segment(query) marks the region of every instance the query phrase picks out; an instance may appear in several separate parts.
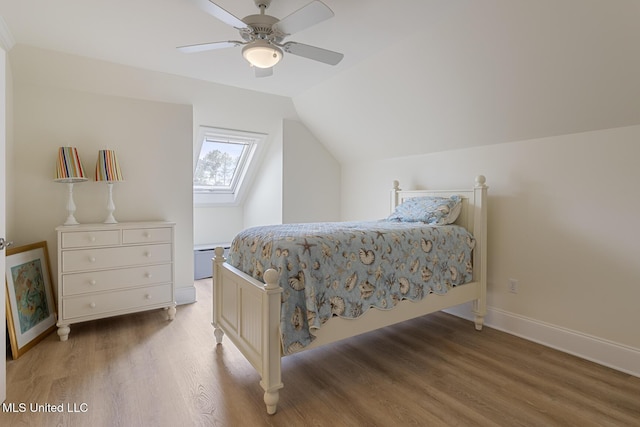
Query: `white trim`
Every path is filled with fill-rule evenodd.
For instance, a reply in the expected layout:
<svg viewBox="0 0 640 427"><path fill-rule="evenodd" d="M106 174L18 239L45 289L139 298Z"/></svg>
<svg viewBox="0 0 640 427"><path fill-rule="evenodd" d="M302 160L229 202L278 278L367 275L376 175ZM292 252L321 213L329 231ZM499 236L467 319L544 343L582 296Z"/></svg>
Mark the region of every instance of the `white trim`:
<svg viewBox="0 0 640 427"><path fill-rule="evenodd" d="M11 50L15 46L15 41L9 28L4 20L0 15L0 46L7 52Z"/></svg>
<svg viewBox="0 0 640 427"><path fill-rule="evenodd" d="M176 304L179 305L194 303L197 301L196 296L196 288L192 283L190 286L178 287L176 285L175 292L175 296Z"/></svg>
<svg viewBox="0 0 640 427"><path fill-rule="evenodd" d="M492 307L488 307L484 325L540 344L611 368L640 378L640 349L635 348L544 322ZM469 304L464 304L444 311L466 319L473 320L473 315Z"/></svg>

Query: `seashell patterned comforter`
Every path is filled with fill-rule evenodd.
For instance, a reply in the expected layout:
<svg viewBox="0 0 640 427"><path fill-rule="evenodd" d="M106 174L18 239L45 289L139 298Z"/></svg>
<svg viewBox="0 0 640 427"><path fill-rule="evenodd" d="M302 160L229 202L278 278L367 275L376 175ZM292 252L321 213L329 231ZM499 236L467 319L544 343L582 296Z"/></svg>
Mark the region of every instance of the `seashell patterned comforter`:
<svg viewBox="0 0 640 427"><path fill-rule="evenodd" d="M291 354L302 349L313 340L312 330L320 327L333 316L356 318L372 307L380 309L391 309L402 299L419 300L430 293L445 294L451 287L472 281L472 250L475 244L474 236L458 225L432 226L421 224L381 221L289 224L255 227L242 231L233 240L227 262L260 281L264 271L272 267L280 273L280 285L284 290L282 295L281 325L283 354Z"/></svg>

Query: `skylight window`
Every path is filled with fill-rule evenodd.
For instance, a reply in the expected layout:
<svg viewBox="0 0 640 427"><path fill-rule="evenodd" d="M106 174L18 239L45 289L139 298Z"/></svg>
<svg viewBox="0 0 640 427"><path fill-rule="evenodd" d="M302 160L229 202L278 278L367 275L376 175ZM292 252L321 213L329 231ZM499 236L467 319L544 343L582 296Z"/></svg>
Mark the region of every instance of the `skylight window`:
<svg viewBox="0 0 640 427"><path fill-rule="evenodd" d="M252 161L258 145L264 139L266 135L247 132L205 127L201 127L199 134L200 152L196 164L193 181L194 199L195 204L227 204L237 202L242 186L245 181Z"/></svg>
<svg viewBox="0 0 640 427"><path fill-rule="evenodd" d="M246 162L252 144L239 142L226 142L215 140L205 139L202 144L201 152L198 160L194 177L194 189L197 191L232 191L240 175L239 170L243 169L239 166Z"/></svg>

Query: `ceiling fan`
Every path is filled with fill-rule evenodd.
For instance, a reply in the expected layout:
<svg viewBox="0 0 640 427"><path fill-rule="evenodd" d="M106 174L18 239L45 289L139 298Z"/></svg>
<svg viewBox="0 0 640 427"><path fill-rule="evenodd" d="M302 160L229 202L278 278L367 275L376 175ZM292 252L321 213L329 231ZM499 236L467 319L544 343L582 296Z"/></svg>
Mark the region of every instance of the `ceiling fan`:
<svg viewBox="0 0 640 427"><path fill-rule="evenodd" d="M283 43L284 39L290 35L319 23L334 16L333 10L320 1L315 0L280 20L264 13L269 6L272 0L253 0L260 11L260 14L249 15L242 19L238 18L210 0L193 0L205 11L223 22L236 28L244 41L223 41L183 46L176 48L182 52L191 53L239 46L243 46L242 53L244 57L255 69L256 77L265 77L273 74L273 68L282 58L284 52L332 65L337 65L343 58L343 54L317 47L291 41Z"/></svg>

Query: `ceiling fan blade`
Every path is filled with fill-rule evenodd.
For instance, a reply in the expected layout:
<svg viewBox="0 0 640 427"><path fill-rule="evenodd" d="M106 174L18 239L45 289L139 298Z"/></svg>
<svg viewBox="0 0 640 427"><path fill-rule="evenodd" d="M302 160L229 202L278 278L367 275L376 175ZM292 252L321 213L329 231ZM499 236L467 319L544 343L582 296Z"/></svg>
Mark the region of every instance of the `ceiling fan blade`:
<svg viewBox="0 0 640 427"><path fill-rule="evenodd" d="M285 52L331 65L336 65L343 59L344 55L340 53L296 42L288 42L283 45L282 46Z"/></svg>
<svg viewBox="0 0 640 427"><path fill-rule="evenodd" d="M235 28L240 29L248 28L247 24L229 12L224 9L213 2L209 0L194 0L198 5L201 9L225 23Z"/></svg>
<svg viewBox="0 0 640 427"><path fill-rule="evenodd" d="M334 16L333 12L330 8L320 1L315 0L276 23L273 28L282 33L290 35L305 29Z"/></svg>
<svg viewBox="0 0 640 427"><path fill-rule="evenodd" d="M268 77L273 75L273 67L268 68L264 68L254 67L255 69L255 75L257 78Z"/></svg>
<svg viewBox="0 0 640 427"><path fill-rule="evenodd" d="M176 48L180 51L184 53L192 53L205 51L225 48L238 46L243 43L236 41L222 41L220 42L215 42L199 44L183 46Z"/></svg>

